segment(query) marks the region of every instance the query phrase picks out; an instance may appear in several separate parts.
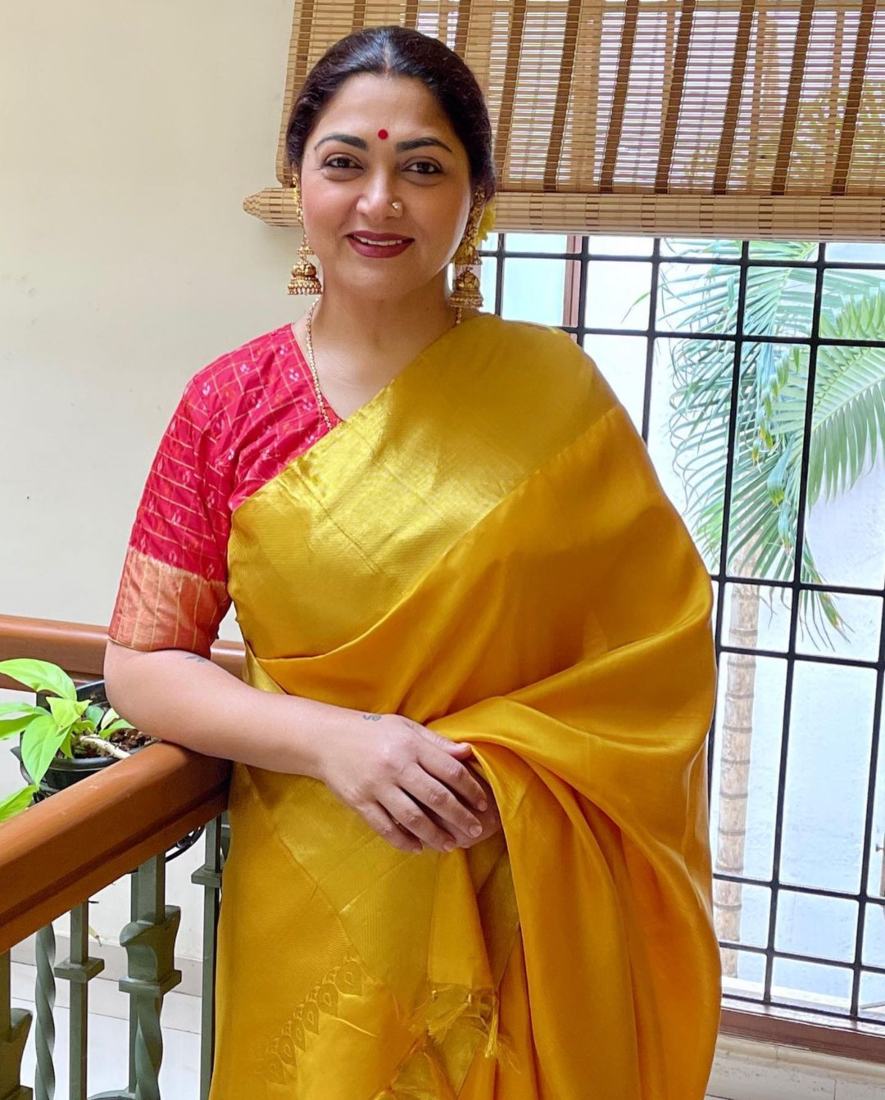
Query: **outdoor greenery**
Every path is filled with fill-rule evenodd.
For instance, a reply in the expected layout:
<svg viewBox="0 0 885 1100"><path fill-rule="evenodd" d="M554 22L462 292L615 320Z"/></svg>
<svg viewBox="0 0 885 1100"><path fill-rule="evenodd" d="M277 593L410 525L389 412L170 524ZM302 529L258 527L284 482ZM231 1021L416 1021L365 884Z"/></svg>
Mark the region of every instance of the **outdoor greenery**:
<svg viewBox="0 0 885 1100"><path fill-rule="evenodd" d="M782 344L753 340L755 336L809 338L814 310L815 268L749 267L742 325L745 340L741 362L735 365L734 345L726 341L674 341L672 364L675 385L670 423L677 468L687 492L687 521L711 569L717 569L725 513L727 442L734 419L734 455L728 536L729 572L789 582L794 574L803 450L808 447L807 508L848 491L885 450L885 348L855 343L851 346L822 345L818 348L813 393L809 395L809 348L801 344ZM740 268L716 262L671 280L662 266L661 285L663 312L669 325L693 332L734 333L738 325ZM822 284L819 338L852 341L881 341L885 332L885 293L881 273L830 268ZM845 629L834 599L825 593L803 592L799 625L808 625L824 645L829 631ZM768 241L753 243L753 260L814 261L817 243ZM808 537L802 539L801 580L824 585ZM711 257L721 254L723 242L709 242L704 249ZM731 253L740 242L727 242Z"/></svg>

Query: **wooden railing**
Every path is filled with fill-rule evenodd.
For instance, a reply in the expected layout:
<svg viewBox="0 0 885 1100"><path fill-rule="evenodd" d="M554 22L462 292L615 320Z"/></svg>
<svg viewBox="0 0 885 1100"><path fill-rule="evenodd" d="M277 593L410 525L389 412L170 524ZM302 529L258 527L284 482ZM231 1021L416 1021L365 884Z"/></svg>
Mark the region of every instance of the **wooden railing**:
<svg viewBox="0 0 885 1100"><path fill-rule="evenodd" d="M226 807L230 763L199 755L170 744L154 744L45 800L0 826L0 952L5 952L55 918L63 914L152 857L162 853L188 833L220 815Z"/></svg>
<svg viewBox="0 0 885 1100"><path fill-rule="evenodd" d="M221 836L219 816L226 806L229 763L158 743L42 802L0 828L0 1040L15 1023L9 1009L8 949L38 930L45 936L53 918L71 910L84 952L80 962L67 960L67 971L81 967L83 983L91 962L85 952L85 906L91 894L138 867L148 894L156 898L159 865L168 846L203 823L211 826L206 864L193 878L207 889L204 937L204 1026L202 1092L205 1097L211 1071L213 1008L211 996L214 974L214 925L217 918ZM885 1039L851 1023L825 1024L777 1010L752 1007L723 1009L721 1034L885 1064ZM0 615L0 659L29 656L54 661L80 680L101 678L106 638L104 627ZM242 672L243 647L234 643L215 643L212 659L237 676ZM150 913L132 919L152 928L162 923L169 910ZM156 992L171 979L158 970L153 979ZM83 1091L78 1093L72 1084L71 1099L85 1098L85 1067ZM17 686L0 677L0 688ZM156 1049L142 1055L156 1061ZM142 1090L137 1099L153 1095ZM4 1083L0 1066L0 1096Z"/></svg>

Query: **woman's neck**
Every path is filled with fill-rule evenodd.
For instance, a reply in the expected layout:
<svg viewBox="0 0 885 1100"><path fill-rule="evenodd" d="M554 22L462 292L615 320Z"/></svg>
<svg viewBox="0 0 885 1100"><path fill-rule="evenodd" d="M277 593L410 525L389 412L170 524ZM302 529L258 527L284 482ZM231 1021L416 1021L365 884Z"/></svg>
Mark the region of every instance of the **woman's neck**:
<svg viewBox="0 0 885 1100"><path fill-rule="evenodd" d="M327 288L314 311L312 324L314 336L335 357L356 357L365 364L392 362L413 348L419 350L431 342L455 323L455 310L447 302L444 291L430 296L409 296L404 299L370 300L357 298L351 293L336 293L334 288Z"/></svg>
<svg viewBox="0 0 885 1100"><path fill-rule="evenodd" d="M327 385L333 388L336 384L351 387L377 387L384 384L425 348L456 323L456 311L446 300L445 288L443 284L436 295L394 300L367 300L356 298L352 292L338 293L327 286L312 315L312 339L318 370ZM299 336L305 327L303 318L294 328ZM463 310L462 320L477 311Z"/></svg>

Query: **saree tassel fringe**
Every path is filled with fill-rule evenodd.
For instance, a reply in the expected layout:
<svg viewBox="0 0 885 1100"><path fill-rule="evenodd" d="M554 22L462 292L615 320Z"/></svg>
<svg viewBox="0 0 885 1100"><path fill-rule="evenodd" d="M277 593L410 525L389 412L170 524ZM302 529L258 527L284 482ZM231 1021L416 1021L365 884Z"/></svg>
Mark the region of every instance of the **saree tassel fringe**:
<svg viewBox="0 0 885 1100"><path fill-rule="evenodd" d="M423 1014L425 1031L437 1042L442 1043L455 1026L466 1026L479 1032L485 1039L484 1054L486 1058L505 1059L513 1054L507 1050L507 1045L499 1033L500 1006L498 996L492 990L466 991L458 986L444 991L437 991L437 996L425 1002L416 1016L419 1020Z"/></svg>

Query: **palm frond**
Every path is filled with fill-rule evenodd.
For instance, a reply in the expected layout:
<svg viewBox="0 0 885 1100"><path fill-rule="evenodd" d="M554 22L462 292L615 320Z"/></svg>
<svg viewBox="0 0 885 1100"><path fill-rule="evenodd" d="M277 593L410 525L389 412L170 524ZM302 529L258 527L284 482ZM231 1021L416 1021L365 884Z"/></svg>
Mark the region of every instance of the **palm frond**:
<svg viewBox="0 0 885 1100"><path fill-rule="evenodd" d="M733 401L737 402L728 543L730 569L737 561L758 577L787 581L794 577L801 467L808 395L808 347L751 341L753 335L809 335L816 280L813 269L749 268L743 330L747 335L734 394L734 345L721 341L673 341L671 354L674 389L671 398L670 431L674 449L673 463L686 489L687 519L706 561L717 561L722 538L728 433ZM809 444L808 508L824 493L829 497L848 490L885 450L885 348L819 345ZM671 278L661 266L661 299L668 324L693 331L734 332L737 326L739 267L714 263ZM880 279L864 272L839 269L827 273L821 296L820 337L880 340L885 327L885 300ZM831 645L830 632L847 630L833 598L825 593L802 591L799 623L825 645ZM813 259L818 245L807 242L758 242L753 258ZM803 579L824 585L807 538L803 540L801 571Z"/></svg>
<svg viewBox="0 0 885 1100"><path fill-rule="evenodd" d="M871 470L885 449L885 348L873 346L824 345L819 346L816 367L809 455L808 506L813 506L823 494L828 500L847 491L864 475ZM821 321L821 336L843 339L880 339L885 327L885 294L878 285L874 296L866 299L852 299L837 317ZM788 393L785 387L774 417L775 430L784 436L804 431L805 407L796 397L807 389L808 364L794 356Z"/></svg>

